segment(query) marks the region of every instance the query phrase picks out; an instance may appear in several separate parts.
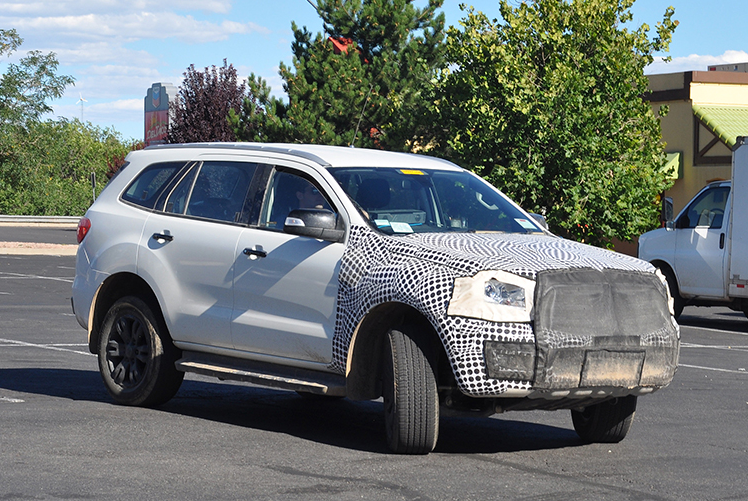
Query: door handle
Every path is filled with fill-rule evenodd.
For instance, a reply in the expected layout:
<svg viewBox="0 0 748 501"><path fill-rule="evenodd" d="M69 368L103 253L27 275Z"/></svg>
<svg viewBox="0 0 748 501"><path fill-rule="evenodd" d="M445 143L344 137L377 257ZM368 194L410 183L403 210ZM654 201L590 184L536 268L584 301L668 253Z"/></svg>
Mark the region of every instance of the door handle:
<svg viewBox="0 0 748 501"><path fill-rule="evenodd" d="M249 256L256 256L262 258L266 257L267 256L267 252L266 251L247 248L243 249L243 254Z"/></svg>
<svg viewBox="0 0 748 501"><path fill-rule="evenodd" d="M154 233L151 238L158 241L160 240L167 241L169 242L173 240L173 236L168 234L156 233Z"/></svg>
<svg viewBox="0 0 748 501"><path fill-rule="evenodd" d="M725 241L725 233L721 233L720 236L720 240L719 247L720 249L724 249Z"/></svg>

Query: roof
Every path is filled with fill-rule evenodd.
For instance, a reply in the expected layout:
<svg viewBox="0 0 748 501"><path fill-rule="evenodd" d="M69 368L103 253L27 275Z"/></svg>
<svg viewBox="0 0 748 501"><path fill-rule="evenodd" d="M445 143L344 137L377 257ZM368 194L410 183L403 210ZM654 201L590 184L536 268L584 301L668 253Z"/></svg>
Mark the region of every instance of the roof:
<svg viewBox="0 0 748 501"><path fill-rule="evenodd" d="M693 104L693 109L694 115L729 147L733 148L736 142L736 138L742 136L748 136L748 106L706 105Z"/></svg>
<svg viewBox="0 0 748 501"><path fill-rule="evenodd" d="M235 153L258 151L273 153L280 153L298 157L313 161L325 167L382 167L453 170L460 169L457 165L439 158L417 154L394 152L371 149L336 146L301 144L259 143L241 142L237 143L203 143L175 144L151 146L147 150L182 149L204 149L206 154L218 150L230 150Z"/></svg>

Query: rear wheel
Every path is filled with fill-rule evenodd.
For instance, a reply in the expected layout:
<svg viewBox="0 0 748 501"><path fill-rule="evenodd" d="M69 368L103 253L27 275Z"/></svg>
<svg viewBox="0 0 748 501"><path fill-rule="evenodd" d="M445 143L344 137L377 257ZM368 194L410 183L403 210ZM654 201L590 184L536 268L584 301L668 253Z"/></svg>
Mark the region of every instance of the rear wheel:
<svg viewBox="0 0 748 501"><path fill-rule="evenodd" d="M624 439L630 429L633 421L637 400L637 396L626 396L589 406L581 410L572 410L571 412L574 429L583 441L590 443L617 443Z"/></svg>
<svg viewBox="0 0 748 501"><path fill-rule="evenodd" d="M117 301L109 310L104 320L100 334L98 356L100 373L109 393L117 403L127 405L153 406L163 403L172 398L179 388L185 374L176 369L174 365L180 351L175 348L163 325L159 323L150 307L142 300L133 296L127 296Z"/></svg>
<svg viewBox="0 0 748 501"><path fill-rule="evenodd" d="M437 442L439 427L439 402L433 363L427 355L428 351L415 330L410 325L389 331L384 347L383 388L385 422L387 439L390 449L398 453L425 454L433 450Z"/></svg>

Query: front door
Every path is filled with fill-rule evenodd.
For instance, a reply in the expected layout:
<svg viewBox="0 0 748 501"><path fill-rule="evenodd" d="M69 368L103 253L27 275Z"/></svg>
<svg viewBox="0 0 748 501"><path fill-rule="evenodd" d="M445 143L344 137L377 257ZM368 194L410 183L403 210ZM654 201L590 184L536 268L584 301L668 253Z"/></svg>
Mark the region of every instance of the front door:
<svg viewBox="0 0 748 501"><path fill-rule="evenodd" d="M234 290L234 307L231 330L235 348L244 351L326 364L332 360L332 340L335 324L339 266L345 244L327 242L312 238L289 235L281 231L287 214L295 208L318 208L331 209L328 199L313 179L300 173L276 170L271 175L257 226L245 230L240 236L237 248L238 256L235 267Z"/></svg>
<svg viewBox="0 0 748 501"><path fill-rule="evenodd" d="M718 298L725 297L726 234L728 221L725 211L730 192L729 186L716 186L702 192L681 215L676 223L676 249L674 263L682 294L686 296L708 296Z"/></svg>

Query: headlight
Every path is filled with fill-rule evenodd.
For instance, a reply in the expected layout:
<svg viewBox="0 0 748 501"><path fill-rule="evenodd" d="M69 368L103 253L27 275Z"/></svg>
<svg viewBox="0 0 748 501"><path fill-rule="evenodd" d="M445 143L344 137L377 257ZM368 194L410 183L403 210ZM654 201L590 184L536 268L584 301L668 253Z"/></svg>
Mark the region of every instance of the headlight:
<svg viewBox="0 0 748 501"><path fill-rule="evenodd" d="M490 303L494 303L509 306L522 308L524 309L526 305L525 300L525 292L524 288L511 284L501 282L494 278L485 282L484 291L485 295L484 299Z"/></svg>
<svg viewBox="0 0 748 501"><path fill-rule="evenodd" d="M504 271L493 270L478 272L474 277L460 277L455 280L454 289L447 311L448 315L469 317L498 322L532 322L533 301L535 288L535 281Z"/></svg>

